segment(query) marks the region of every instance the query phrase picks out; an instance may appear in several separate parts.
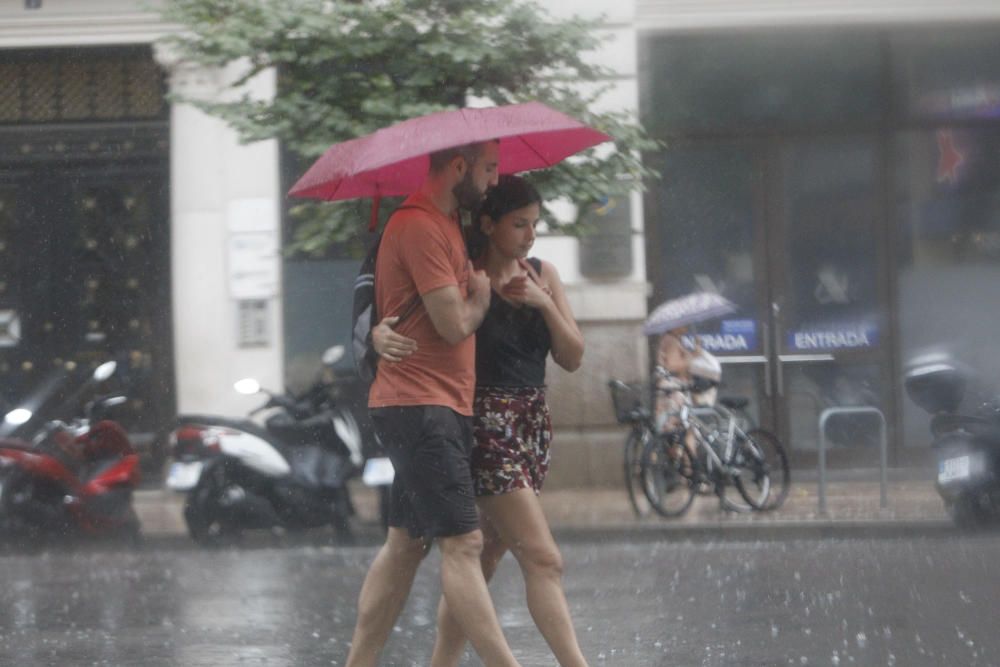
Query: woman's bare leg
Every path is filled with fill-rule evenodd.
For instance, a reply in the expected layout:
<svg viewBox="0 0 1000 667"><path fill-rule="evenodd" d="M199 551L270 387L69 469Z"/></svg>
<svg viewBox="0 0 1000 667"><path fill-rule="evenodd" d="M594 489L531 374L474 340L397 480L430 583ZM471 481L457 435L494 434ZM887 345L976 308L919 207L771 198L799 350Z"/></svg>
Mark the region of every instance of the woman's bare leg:
<svg viewBox="0 0 1000 667"><path fill-rule="evenodd" d="M489 524L502 541L502 547L511 551L518 560L525 582L527 602L532 618L562 667L586 667L587 663L580 650L561 583L562 569L562 557L552 536L537 496L529 489L521 489L510 493L479 498L478 502L484 522ZM456 642L448 625L442 626L442 614L448 611L439 607L439 634L434 655L442 661L432 660L432 667L453 667L461 657L461 648L456 653L454 646ZM492 576L500 557L495 557L491 564L484 562L484 568L491 567L486 577ZM504 553L499 547L490 550L491 556ZM456 622L445 617L445 624ZM441 631L442 627L448 628L444 636ZM484 547L484 561L487 551Z"/></svg>

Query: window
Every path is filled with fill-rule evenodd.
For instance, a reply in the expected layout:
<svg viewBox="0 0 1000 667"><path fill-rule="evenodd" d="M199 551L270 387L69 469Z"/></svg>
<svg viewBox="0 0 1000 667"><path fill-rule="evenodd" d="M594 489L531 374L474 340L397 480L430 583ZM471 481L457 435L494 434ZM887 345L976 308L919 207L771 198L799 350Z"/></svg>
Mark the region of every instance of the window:
<svg viewBox="0 0 1000 667"><path fill-rule="evenodd" d="M881 54L878 35L872 32L833 33L777 32L751 35L676 35L649 37L644 47L642 120L655 136L686 131L764 129L792 125L877 125L886 107L881 80Z"/></svg>

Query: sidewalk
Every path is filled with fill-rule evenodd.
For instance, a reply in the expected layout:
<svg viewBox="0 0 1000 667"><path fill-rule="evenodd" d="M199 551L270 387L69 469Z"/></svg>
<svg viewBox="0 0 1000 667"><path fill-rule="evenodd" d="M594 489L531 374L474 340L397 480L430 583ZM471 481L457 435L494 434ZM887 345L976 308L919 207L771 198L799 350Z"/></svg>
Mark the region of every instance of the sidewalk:
<svg viewBox="0 0 1000 667"><path fill-rule="evenodd" d="M819 516L816 481L793 484L784 507L774 512L741 514L722 512L715 496L700 496L682 518L665 520L657 515L636 519L623 488L565 489L544 492L541 497L544 510L558 539L588 540L603 539L769 539L804 537L934 535L955 533L931 481L891 481L887 488L888 508L880 509L880 488L877 482L831 482L827 488L827 515ZM182 540L187 534L183 519L183 496L163 489L137 491L135 505L147 539ZM357 510L356 522L364 536L361 542L380 541L381 532L377 528L377 497L370 489L358 484L351 489Z"/></svg>

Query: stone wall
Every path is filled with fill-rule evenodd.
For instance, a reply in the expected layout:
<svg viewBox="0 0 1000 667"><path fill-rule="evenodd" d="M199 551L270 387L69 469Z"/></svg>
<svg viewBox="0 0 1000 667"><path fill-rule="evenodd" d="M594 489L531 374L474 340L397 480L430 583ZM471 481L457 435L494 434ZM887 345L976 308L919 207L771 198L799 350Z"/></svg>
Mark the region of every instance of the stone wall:
<svg viewBox="0 0 1000 667"><path fill-rule="evenodd" d="M567 373L550 361L548 372L548 399L553 416L554 437L552 449L552 464L545 488L617 487L622 485L622 450L627 430L616 422L607 383L612 377L629 381L641 379L647 366L647 344L641 332L641 321L596 321L580 323L586 342L586 350L582 366L574 373Z"/></svg>

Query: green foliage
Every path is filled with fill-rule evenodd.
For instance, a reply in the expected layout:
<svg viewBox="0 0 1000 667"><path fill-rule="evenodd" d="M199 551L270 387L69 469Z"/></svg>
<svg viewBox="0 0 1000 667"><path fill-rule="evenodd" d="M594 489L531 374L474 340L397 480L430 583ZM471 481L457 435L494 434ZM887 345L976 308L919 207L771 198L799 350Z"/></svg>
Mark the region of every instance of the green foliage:
<svg viewBox="0 0 1000 667"><path fill-rule="evenodd" d="M485 98L499 104L538 100L564 111L613 136L616 150L609 155L591 150L563 164L530 176L548 198L568 197L583 211L589 204L633 190L654 173L642 166L638 155L656 146L627 113L595 113L592 108L611 72L585 58L599 43L594 21L554 19L529 0L165 0L164 19L182 25L185 30L167 39L184 59L211 67L242 61L250 68L236 86L267 68L278 69L278 94L268 103L243 98L227 103L194 103L233 126L245 142L277 138L304 168L333 143L356 137L406 118L465 105L468 98ZM350 202L294 205L295 250L320 255L333 243L354 239L371 205Z"/></svg>

